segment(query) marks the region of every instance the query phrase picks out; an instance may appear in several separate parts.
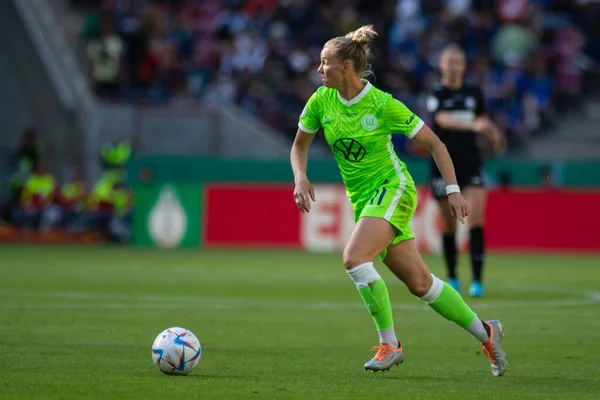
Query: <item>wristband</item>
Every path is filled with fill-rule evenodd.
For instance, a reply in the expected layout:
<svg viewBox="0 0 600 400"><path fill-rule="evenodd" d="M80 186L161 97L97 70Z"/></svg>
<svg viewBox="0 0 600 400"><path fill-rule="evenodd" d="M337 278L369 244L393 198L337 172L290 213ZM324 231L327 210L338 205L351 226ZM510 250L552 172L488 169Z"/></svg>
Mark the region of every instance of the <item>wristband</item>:
<svg viewBox="0 0 600 400"><path fill-rule="evenodd" d="M446 194L449 195L453 193L460 193L460 189L458 185L457 184L453 184L451 185L447 185L446 188Z"/></svg>

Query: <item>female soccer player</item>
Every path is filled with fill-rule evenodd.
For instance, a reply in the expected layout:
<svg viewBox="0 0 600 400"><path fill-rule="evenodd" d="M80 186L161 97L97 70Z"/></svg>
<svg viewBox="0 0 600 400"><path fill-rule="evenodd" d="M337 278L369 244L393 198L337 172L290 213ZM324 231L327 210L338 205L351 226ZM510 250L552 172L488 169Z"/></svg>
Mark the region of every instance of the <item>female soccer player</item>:
<svg viewBox="0 0 600 400"><path fill-rule="evenodd" d="M483 172L483 160L477 141L478 137L485 136L497 152L502 146L502 137L498 128L487 118L482 93L477 87L464 84L465 56L461 49L453 44L443 50L440 60L441 85L435 88L427 100L427 106L433 117L434 129L441 141L445 144L454 163L459 186L463 191L471 212L468 219L472 273L472 282L469 292L470 296L479 297L483 296L482 274L484 258L484 218L487 194ZM432 192L438 203L443 221L443 251L448 273L448 283L460 293L460 286L456 272L457 254L455 235L456 231L456 221L450 211L445 178L436 167L433 158L430 167Z"/></svg>
<svg viewBox="0 0 600 400"><path fill-rule="evenodd" d="M392 272L407 286L411 293L428 303L435 311L464 328L478 339L490 361L493 375L502 376L508 363L501 345L503 334L500 321L483 321L474 313L454 289L430 273L419 253L409 224L417 204L417 195L414 183L404 164L395 154L391 141L391 134L398 133L408 136L431 152L446 182L450 212L462 222L469 213L469 207L460 193L451 159L444 145L422 120L389 94L378 89L362 78L368 73L369 44L376 35L371 26L364 26L348 35L329 40L322 49L319 69L324 85L311 96L299 119L299 127L291 152L291 162L295 179L294 199L301 212L309 212L315 197L314 189L306 175L307 151L317 131L321 126L338 164L355 214L356 226L343 253L343 262L377 327L380 341L375 357L365 364L365 369L373 371L386 370L404 360L401 343L396 337L387 287L374 267L373 262L378 255Z"/></svg>

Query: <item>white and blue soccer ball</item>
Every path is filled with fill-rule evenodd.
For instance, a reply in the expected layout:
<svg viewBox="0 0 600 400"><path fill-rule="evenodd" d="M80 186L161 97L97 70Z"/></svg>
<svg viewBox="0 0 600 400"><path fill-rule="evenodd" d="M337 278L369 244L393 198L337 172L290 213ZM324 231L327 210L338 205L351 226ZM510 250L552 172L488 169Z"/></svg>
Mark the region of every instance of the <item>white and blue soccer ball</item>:
<svg viewBox="0 0 600 400"><path fill-rule="evenodd" d="M155 340L152 347L152 354L153 362L161 372L170 375L186 375L192 372L198 364L201 357L202 351L200 343L197 337L190 331L184 328L177 327L173 327L165 330L158 335Z"/></svg>

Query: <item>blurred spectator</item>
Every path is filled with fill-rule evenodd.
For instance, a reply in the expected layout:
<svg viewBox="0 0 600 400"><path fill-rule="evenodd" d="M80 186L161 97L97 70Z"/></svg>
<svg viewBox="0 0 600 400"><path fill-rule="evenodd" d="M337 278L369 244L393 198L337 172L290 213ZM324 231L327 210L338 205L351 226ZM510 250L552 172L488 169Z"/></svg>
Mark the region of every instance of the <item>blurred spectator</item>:
<svg viewBox="0 0 600 400"><path fill-rule="evenodd" d="M525 124L528 130L532 131L536 131L543 127L548 125L551 121L554 110L554 103L553 99L554 87L554 83L550 76L548 71L547 60L540 56L536 56L532 61L532 65L528 72L517 82L520 92L524 93L523 104Z"/></svg>
<svg viewBox="0 0 600 400"><path fill-rule="evenodd" d="M119 82L125 86L125 99L137 101L163 102L185 98L194 99L207 106L221 107L235 104L290 137L295 134L297 117L308 98L321 83L317 71L322 44L331 37L344 34L365 23L373 23L382 36L374 45L373 71L376 85L390 92L417 112L423 109L423 93L428 92L435 79L437 60L440 50L450 42L459 43L469 58L468 80L476 79L487 88L484 93L497 123L508 131L509 150L526 143L530 132L539 130L540 122L556 107L573 104L582 92L583 69L600 60L600 45L598 19L600 6L594 1L536 0L370 0L285 0L103 0L103 13L93 13L88 17L84 36L93 42L101 27L113 19L125 48L125 73ZM397 148L412 154L416 150L397 139Z"/></svg>
<svg viewBox="0 0 600 400"><path fill-rule="evenodd" d="M15 185L19 185L23 183L26 177L34 170L38 167L42 154L41 148L37 134L34 128L27 128L21 138L20 142L15 150L12 154L9 163L11 169L15 171L14 181Z"/></svg>
<svg viewBox="0 0 600 400"><path fill-rule="evenodd" d="M122 171L129 159L131 158L132 150L130 143L124 140L119 140L114 142L105 144L102 149L101 160L104 170L115 170Z"/></svg>
<svg viewBox="0 0 600 400"><path fill-rule="evenodd" d="M497 12L500 19L503 23L514 22L512 21L521 20L527 17L530 0L499 0L497 3ZM541 1L547 3L552 2L543 0Z"/></svg>
<svg viewBox="0 0 600 400"><path fill-rule="evenodd" d="M121 175L113 171L109 171L104 173L102 177L95 184L89 196L87 210L89 218L89 224L90 228L106 232L108 231L108 225L113 215L113 189L121 180Z"/></svg>
<svg viewBox="0 0 600 400"><path fill-rule="evenodd" d="M56 206L60 212L61 218L61 225L71 232L80 232L86 229L86 217L85 215L88 192L82 174L79 170L75 170L72 175L70 180L61 185L58 201Z"/></svg>
<svg viewBox="0 0 600 400"><path fill-rule="evenodd" d="M557 68L557 77L556 86L558 98L558 106L559 110L575 109L580 108L581 100L579 96L582 92L582 66L580 65L583 47L583 38L577 27L571 25L563 27L556 32Z"/></svg>
<svg viewBox="0 0 600 400"><path fill-rule="evenodd" d="M90 193L87 188L81 170L75 169L67 180L61 184L48 169L46 162L43 158L35 129L29 128L24 133L18 145L9 158L4 181L10 189L10 197L6 203L2 204L0 217L16 227L26 231L46 232L51 231L79 234L89 232L101 232L107 239L120 242L127 242L131 236L133 193L131 189L124 184L124 166L131 156L131 148L128 142L120 140L106 145L103 149L102 157L105 171Z"/></svg>
<svg viewBox="0 0 600 400"><path fill-rule="evenodd" d="M19 207L23 185L29 178L32 172L38 168L42 156L42 152L37 133L34 128L29 127L25 130L17 147L10 155L8 160L6 173L8 180L7 184L8 188L8 197L4 204L0 204L0 218L10 221L13 215L13 210Z"/></svg>
<svg viewBox="0 0 600 400"><path fill-rule="evenodd" d="M120 95L121 82L120 78L122 66L123 46L123 40L116 34L111 20L107 19L101 22L100 32L99 37L95 37L94 31L90 32L90 40L86 48L89 64L89 68L95 91L98 96L109 99Z"/></svg>
<svg viewBox="0 0 600 400"><path fill-rule="evenodd" d="M536 40L534 34L526 27L515 24L507 24L500 28L492 43L492 52L493 60L497 63L517 63L521 64L527 61L536 46Z"/></svg>
<svg viewBox="0 0 600 400"><path fill-rule="evenodd" d="M131 236L132 209L133 205L133 193L131 189L122 182L117 182L112 189L112 193L113 211L108 224L108 229L109 239L121 243L127 243Z"/></svg>
<svg viewBox="0 0 600 400"><path fill-rule="evenodd" d="M14 210L13 220L15 224L24 228L34 228L47 229L56 225L58 221L54 213L51 208L58 194L58 185L54 176L48 172L45 164L40 161L37 166L24 183L21 194L19 204Z"/></svg>
<svg viewBox="0 0 600 400"><path fill-rule="evenodd" d="M98 230L104 234L108 239L124 243L129 240L131 234L130 230L132 214L133 194L130 188L125 185L120 174L113 171L107 171L95 185L92 190L89 197L87 210L88 226L91 229Z"/></svg>

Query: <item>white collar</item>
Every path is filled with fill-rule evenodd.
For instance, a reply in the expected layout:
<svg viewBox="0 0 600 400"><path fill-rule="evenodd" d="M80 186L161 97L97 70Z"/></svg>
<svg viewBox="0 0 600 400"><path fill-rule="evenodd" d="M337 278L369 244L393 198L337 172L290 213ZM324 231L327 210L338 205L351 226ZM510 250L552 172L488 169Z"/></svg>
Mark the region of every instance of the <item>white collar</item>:
<svg viewBox="0 0 600 400"><path fill-rule="evenodd" d="M338 90L338 98L344 105L349 107L358 102L367 94L372 87L372 85L369 81L365 79L361 79L361 81L366 83L365 87L363 88L359 94L352 99L350 100L345 100L340 94Z"/></svg>

